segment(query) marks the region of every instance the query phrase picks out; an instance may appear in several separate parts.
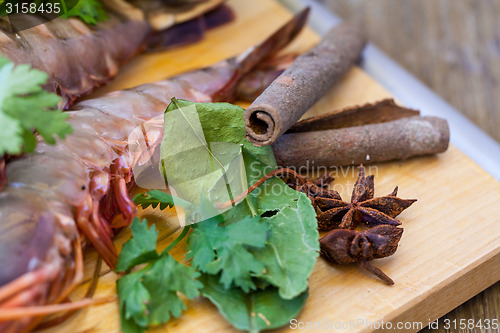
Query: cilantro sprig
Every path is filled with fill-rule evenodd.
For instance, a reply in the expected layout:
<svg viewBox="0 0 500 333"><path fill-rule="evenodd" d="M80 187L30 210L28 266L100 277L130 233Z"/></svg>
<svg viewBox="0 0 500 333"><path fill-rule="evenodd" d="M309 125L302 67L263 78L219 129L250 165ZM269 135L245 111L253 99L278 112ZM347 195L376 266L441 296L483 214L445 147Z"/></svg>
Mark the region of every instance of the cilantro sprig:
<svg viewBox="0 0 500 333"><path fill-rule="evenodd" d="M219 225L224 221L220 215L198 224L190 235L187 249L188 251L188 257L193 259L192 265L201 271L210 274L215 275L221 272L220 281L226 289L233 285L239 287L245 292L256 288L254 281L252 279L253 276L263 274L265 267L263 263L256 258L250 250L253 248L261 248L265 246L269 229L268 224L264 222L259 223L260 217L248 217L235 223L225 226Z"/></svg>
<svg viewBox="0 0 500 333"><path fill-rule="evenodd" d="M172 317L179 317L186 306L178 296L178 292L183 294L189 299L193 299L199 295L202 284L197 279L200 275L194 268L183 265L170 256L167 249L158 255L156 251L158 232L154 226L148 229L147 221L135 218L132 225L132 238L125 243L119 258L116 271L129 271L135 267L147 263L146 267L125 275L117 280L117 290L119 297L120 312L122 328L125 333L142 332L150 326L155 326L166 322Z"/></svg>
<svg viewBox="0 0 500 333"><path fill-rule="evenodd" d="M76 17L89 24L95 25L99 22L102 22L108 19L108 16L102 4L99 0L78 0L75 6L70 9L64 14L60 17L65 18L72 17ZM65 4L65 0L59 0L64 4Z"/></svg>
<svg viewBox="0 0 500 333"><path fill-rule="evenodd" d="M61 98L43 89L42 85L47 82L48 75L25 64L16 65L6 58L0 56L0 156L6 153L11 154L18 154L22 152L31 152L35 149L37 142L33 129L48 143L54 145L56 136L63 138L67 135L72 133L72 127L65 121L69 116L58 110L53 110Z"/></svg>
<svg viewBox="0 0 500 333"><path fill-rule="evenodd" d="M222 215L216 215L193 225L193 231L188 238L187 247L187 258L192 260L192 265L202 272L213 275L220 274L220 281L226 289L232 286L240 287L245 293L256 288L253 277L264 273L265 265L255 257L252 251L264 247L269 235L269 224L261 220L260 216L252 217L248 215L237 221L226 221ZM210 203L206 200L202 200L200 204L200 214L207 214L212 215ZM228 224L225 222L233 222Z"/></svg>

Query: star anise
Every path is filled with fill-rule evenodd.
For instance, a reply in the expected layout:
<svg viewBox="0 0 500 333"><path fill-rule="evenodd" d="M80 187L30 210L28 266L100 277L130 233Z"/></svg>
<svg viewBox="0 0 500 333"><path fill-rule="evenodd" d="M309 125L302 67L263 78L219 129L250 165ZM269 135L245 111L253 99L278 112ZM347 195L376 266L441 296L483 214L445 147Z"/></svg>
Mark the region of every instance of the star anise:
<svg viewBox="0 0 500 333"><path fill-rule="evenodd" d="M310 180L301 176L294 172L292 174L291 170L288 170L287 179L285 179L288 186L292 188L297 191L305 193L309 198L314 206L316 207L315 202L315 198L327 198L341 200L340 194L336 191L327 189L328 185L332 182L334 178L328 172L319 177L313 180Z"/></svg>
<svg viewBox="0 0 500 333"><path fill-rule="evenodd" d="M396 226L402 224L395 217L415 202L415 198L407 200L397 197L397 186L391 194L382 197L374 198L374 175L366 176L364 167L360 165L358 177L354 186L350 203L344 201L340 198L332 198L316 196L313 203L316 207L318 215L318 228L321 230L330 230L334 228L349 229L353 229L362 222L370 227L380 225L392 225Z"/></svg>
<svg viewBox="0 0 500 333"><path fill-rule="evenodd" d="M332 230L320 239L321 254L330 261L337 264L341 264L360 263L361 267L378 277L388 285L394 284L393 280L381 270L369 262L374 259L387 257L393 255L396 251L403 232L403 228L399 228L389 225L382 225L364 231L340 229Z"/></svg>

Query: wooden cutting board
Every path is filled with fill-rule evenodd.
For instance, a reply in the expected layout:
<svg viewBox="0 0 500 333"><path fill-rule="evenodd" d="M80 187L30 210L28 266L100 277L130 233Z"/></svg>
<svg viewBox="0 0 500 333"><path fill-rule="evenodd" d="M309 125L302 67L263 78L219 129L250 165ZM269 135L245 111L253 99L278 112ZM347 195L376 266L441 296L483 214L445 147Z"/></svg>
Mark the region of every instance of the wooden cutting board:
<svg viewBox="0 0 500 333"><path fill-rule="evenodd" d="M297 319L297 324L309 325L311 332L323 329L346 332L369 332L377 330L381 321L404 322L412 327L396 329L400 332L415 332L470 298L500 279L500 229L498 223L500 212L500 184L455 147L451 146L447 152L441 155L373 165L368 170L375 175L375 195L389 194L397 184L402 198L417 198L418 202L399 216L405 229L398 252L393 256L374 262L395 280L395 286L389 287L354 266L333 266L319 258L310 279L310 295L305 307ZM92 96L97 96L107 92L157 80L192 69L206 66L238 53L262 40L292 15L273 0L235 0L228 3L236 11L237 21L209 32L206 39L200 43L166 52L140 56L126 66L112 83ZM362 71L356 67L305 116L318 114L347 106L380 100L391 95ZM200 298L186 302L188 310L180 317L153 331L157 332L227 332L235 330L206 299ZM83 310L63 324L49 331L53 332L120 332L117 302ZM161 213L151 210L141 211L142 216L161 223L162 246L166 246L178 233L178 221L173 210ZM336 178L332 186L348 199L355 179L356 167L333 170ZM103 265L95 297L115 294L116 275ZM320 39L312 30L306 29L288 50L305 51ZM86 281L71 296L77 300L86 290L96 262L96 254L92 250L87 253L85 265ZM180 244L172 251L178 260L183 261L184 244ZM115 240L119 247L131 234L125 229ZM281 331L289 330L293 327L283 327Z"/></svg>

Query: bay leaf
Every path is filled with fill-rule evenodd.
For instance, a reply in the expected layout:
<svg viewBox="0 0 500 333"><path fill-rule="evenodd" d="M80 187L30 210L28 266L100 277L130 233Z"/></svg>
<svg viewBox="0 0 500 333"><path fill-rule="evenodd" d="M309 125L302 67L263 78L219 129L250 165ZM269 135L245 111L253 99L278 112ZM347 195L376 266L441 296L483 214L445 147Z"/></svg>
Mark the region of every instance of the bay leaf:
<svg viewBox="0 0 500 333"><path fill-rule="evenodd" d="M266 164L271 165L277 165L270 147L256 147L245 139L245 129L243 119L244 110L240 107L227 103L198 103L181 100L172 100L165 113L165 129L161 147L161 170L169 185L173 187L177 196L196 204L200 201L200 193L206 193L220 178L224 177L230 165L242 152L242 147L256 156ZM234 185L236 189L241 188L241 182ZM230 196L240 194L236 192Z"/></svg>
<svg viewBox="0 0 500 333"><path fill-rule="evenodd" d="M251 332L258 332L264 330L276 328L289 324L290 320L294 318L299 314L305 303L309 293L306 291L294 298L288 300L281 298L277 288L270 286L264 289L256 290L245 293L240 288L234 288L226 289L218 280L218 276L203 274L200 279L204 286L201 292L203 296L207 298L217 307L220 312L234 327Z"/></svg>

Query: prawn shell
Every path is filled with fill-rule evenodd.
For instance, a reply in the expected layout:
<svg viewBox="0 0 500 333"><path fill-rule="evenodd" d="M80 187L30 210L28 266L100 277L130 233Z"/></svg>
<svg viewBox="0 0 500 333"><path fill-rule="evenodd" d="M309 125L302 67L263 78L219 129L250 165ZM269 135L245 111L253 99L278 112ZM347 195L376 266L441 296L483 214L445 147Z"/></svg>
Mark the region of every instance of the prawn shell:
<svg viewBox="0 0 500 333"><path fill-rule="evenodd" d="M28 187L37 192L39 196L45 196L44 192L48 193L75 206L80 205L88 193L87 184L89 183L88 170L83 164L75 160L73 156L63 153L45 152L41 152L43 145L40 145L40 150L33 154L25 156L23 159L14 160L7 164L7 172L10 185L16 187ZM27 203L31 197L26 199Z"/></svg>
<svg viewBox="0 0 500 333"><path fill-rule="evenodd" d="M59 215L71 217L71 212L62 206L57 207L53 205L37 191L29 188L11 188L7 191L0 193L0 207L2 222L0 226L0 262L2 266L0 273L0 285L6 284L22 275L27 271L32 271L49 263L53 266L54 275L58 272L63 259L60 257L56 242L56 235L60 233L57 221ZM64 236L73 239L78 235L75 226L67 228Z"/></svg>

